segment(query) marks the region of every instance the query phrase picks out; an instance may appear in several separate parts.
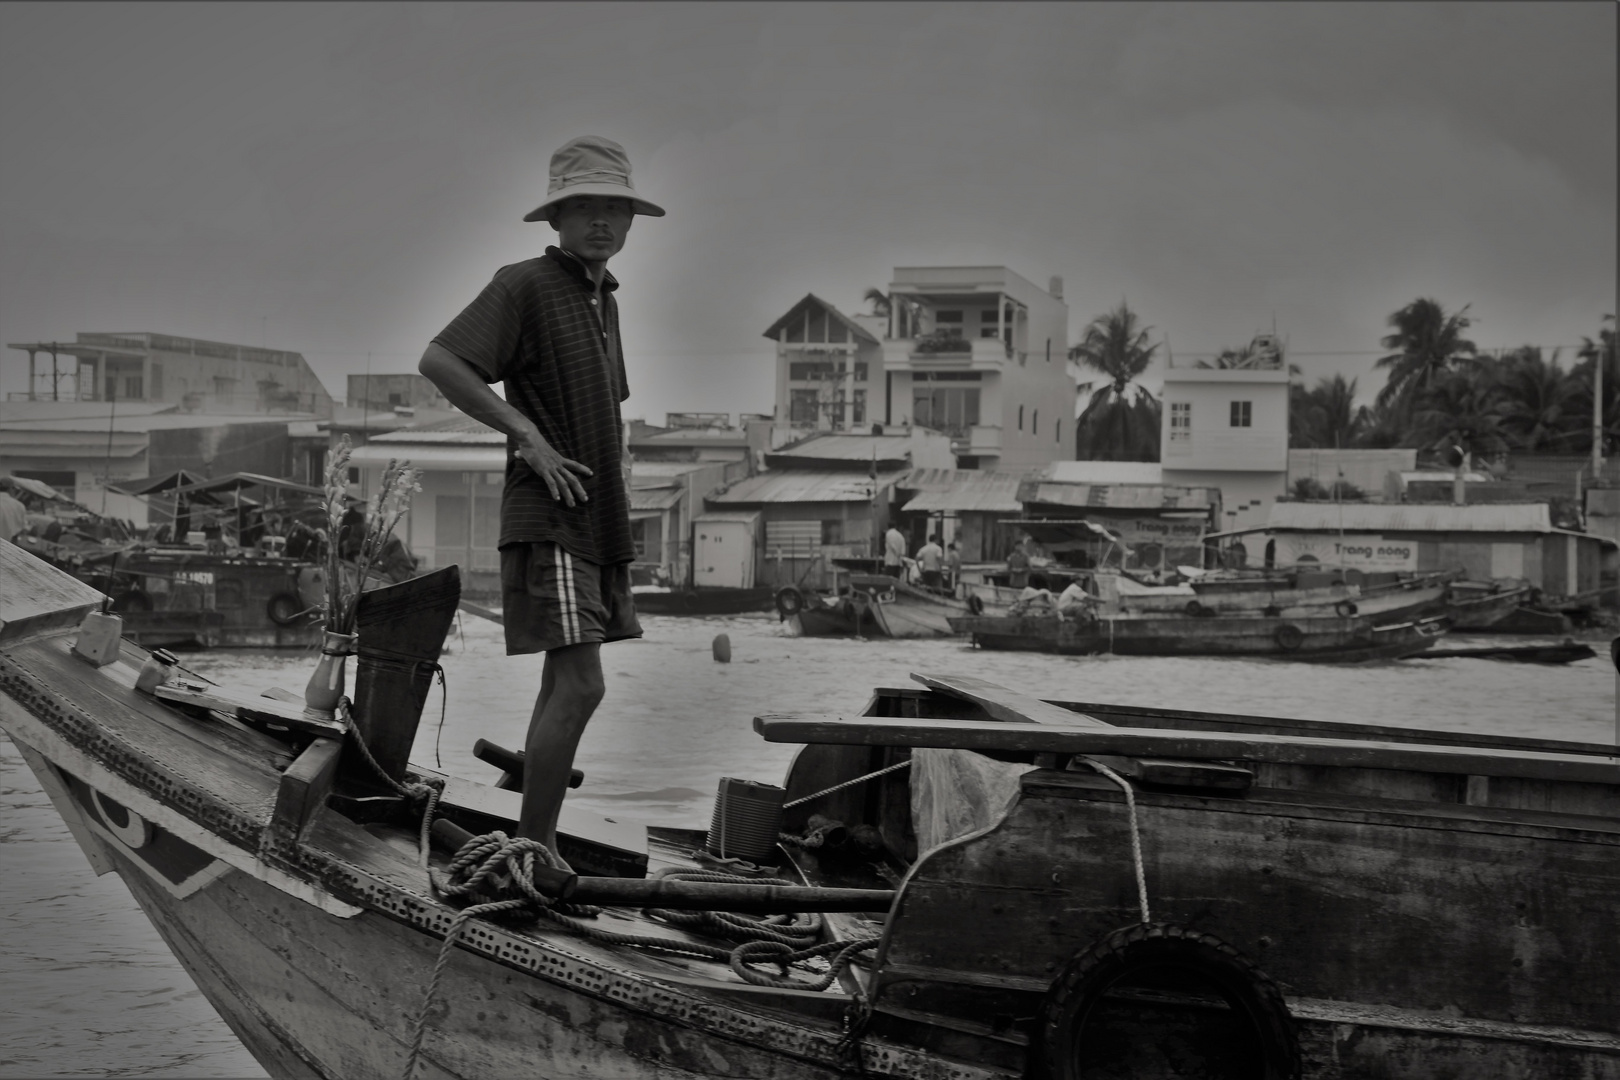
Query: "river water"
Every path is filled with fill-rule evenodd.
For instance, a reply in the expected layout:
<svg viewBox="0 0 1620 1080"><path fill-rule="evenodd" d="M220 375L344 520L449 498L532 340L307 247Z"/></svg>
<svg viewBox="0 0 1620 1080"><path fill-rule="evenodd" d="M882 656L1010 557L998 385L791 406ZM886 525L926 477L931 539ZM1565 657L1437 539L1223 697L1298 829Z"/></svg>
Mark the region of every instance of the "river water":
<svg viewBox="0 0 1620 1080"><path fill-rule="evenodd" d="M644 617L645 639L605 647L606 695L575 760L587 779L569 800L592 811L656 823L706 828L718 777L733 776L779 783L794 747L764 743L750 728L760 712L859 712L874 686L908 686L910 672L970 674L1044 697L1598 741L1614 737L1614 676L1605 656L1560 668L1455 659L1340 667L1226 659L1118 657L1072 658L976 651L958 640L872 641L792 638L772 616L701 619ZM180 969L115 874L96 878L12 743L0 736L0 1078L91 1076L170 1077L261 1077L265 1075ZM446 771L492 783L496 774L470 753L479 736L518 748L541 677L538 657L505 657L498 626L464 615L445 659L449 699L441 734L438 690L429 698L414 759L432 763L437 739ZM239 680L248 688L302 688L314 660L307 654L225 651L187 656L185 663L216 681ZM720 632L730 635L732 663L714 662L710 644ZM1506 643L1504 638L1447 639L1447 644Z"/></svg>

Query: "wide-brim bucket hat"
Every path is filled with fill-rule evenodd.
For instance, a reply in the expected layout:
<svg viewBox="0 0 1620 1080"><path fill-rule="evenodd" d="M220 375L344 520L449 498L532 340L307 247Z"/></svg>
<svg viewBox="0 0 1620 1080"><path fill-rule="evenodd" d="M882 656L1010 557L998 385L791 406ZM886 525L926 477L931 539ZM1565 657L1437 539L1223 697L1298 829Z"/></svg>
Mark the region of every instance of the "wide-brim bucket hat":
<svg viewBox="0 0 1620 1080"><path fill-rule="evenodd" d="M549 208L570 197L582 195L595 195L629 199L635 213L648 216L666 216L663 208L639 196L633 187L628 156L621 144L600 136L582 136L569 141L554 153L550 162L547 199L523 218L524 222L546 221Z"/></svg>

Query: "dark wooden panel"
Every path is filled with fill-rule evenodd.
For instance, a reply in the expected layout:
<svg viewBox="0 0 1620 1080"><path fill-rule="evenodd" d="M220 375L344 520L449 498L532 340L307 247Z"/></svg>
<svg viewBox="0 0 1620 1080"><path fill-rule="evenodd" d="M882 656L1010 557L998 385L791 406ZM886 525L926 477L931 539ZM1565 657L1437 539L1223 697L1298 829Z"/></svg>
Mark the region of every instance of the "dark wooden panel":
<svg viewBox="0 0 1620 1080"><path fill-rule="evenodd" d="M1292 995L1395 1006L1471 1017L1614 1032L1620 1012L1620 908L1620 842L1573 830L1463 830L1437 815L1357 813L1322 806L1262 807L1251 801L1140 792L1138 798L1147 885L1154 918L1214 933L1254 957ZM978 838L928 852L913 869L890 921L886 963L933 970L942 982L951 971L1049 980L1072 954L1112 930L1139 920L1127 814L1119 792L1086 777L1064 798L1024 796L1001 826Z"/></svg>
<svg viewBox="0 0 1620 1080"><path fill-rule="evenodd" d="M864 745L926 746L978 750L1126 755L1198 759L1234 759L1295 764L1401 769L1494 776L1513 776L1620 785L1620 759L1526 751L1218 732L1193 733L1131 728L1066 728L1037 724L879 718L847 718L839 715L769 714L756 717L754 727L767 741Z"/></svg>

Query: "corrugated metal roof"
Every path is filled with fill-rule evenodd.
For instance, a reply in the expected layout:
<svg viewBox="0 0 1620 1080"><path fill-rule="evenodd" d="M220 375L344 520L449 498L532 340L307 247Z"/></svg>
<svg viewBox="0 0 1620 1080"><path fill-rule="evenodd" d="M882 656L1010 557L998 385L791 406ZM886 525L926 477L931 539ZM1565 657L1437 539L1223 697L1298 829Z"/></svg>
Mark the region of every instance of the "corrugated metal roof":
<svg viewBox="0 0 1620 1080"><path fill-rule="evenodd" d="M712 506L750 505L768 503L811 502L867 502L873 497L872 482L866 474L857 472L796 469L764 472L739 482L726 491L707 497L706 503ZM879 490L891 486L905 474L899 471L879 472L877 483Z"/></svg>
<svg viewBox="0 0 1620 1080"><path fill-rule="evenodd" d="M681 489L675 488L632 489L630 490L629 509L635 511L663 510L675 506L680 502L682 495Z"/></svg>
<svg viewBox="0 0 1620 1080"><path fill-rule="evenodd" d="M508 439L504 434L468 417L459 417L453 419L389 432L372 438L369 442L390 444L411 443L426 445L459 444L464 445L504 445Z"/></svg>
<svg viewBox="0 0 1620 1080"><path fill-rule="evenodd" d="M632 478L679 478L693 472L716 467L726 463L711 461L685 462L649 462L637 461L632 464Z"/></svg>
<svg viewBox="0 0 1620 1080"><path fill-rule="evenodd" d="M1313 503L1279 502L1270 507L1268 528L1304 531L1333 531L1382 532L1519 532L1546 533L1554 531L1546 503L1458 505L1428 504Z"/></svg>
<svg viewBox="0 0 1620 1080"><path fill-rule="evenodd" d="M1042 468L1033 478L1060 483L1089 484L1146 484L1156 485L1164 483L1162 463L1153 462L1074 461L1055 461Z"/></svg>
<svg viewBox="0 0 1620 1080"><path fill-rule="evenodd" d="M630 439L632 446L679 444L683 445L700 444L727 446L746 446L746 432L739 429L697 428L678 428L660 432L656 434L637 437Z"/></svg>
<svg viewBox="0 0 1620 1080"><path fill-rule="evenodd" d="M881 435L835 432L818 434L769 453L768 457L847 461L870 464L874 454L879 462L908 460L912 441L909 435Z"/></svg>
<svg viewBox="0 0 1620 1080"><path fill-rule="evenodd" d="M901 507L905 511L948 512L1017 513L1023 508L1016 495L1022 478L1019 474L987 471L923 468L913 470L897 485L902 488L916 490L920 493Z"/></svg>
<svg viewBox="0 0 1620 1080"><path fill-rule="evenodd" d="M351 462L358 466L385 466L390 460L409 461L416 469L438 471L500 472L505 470L506 454L504 446L470 445L404 445L375 440L352 451Z"/></svg>
<svg viewBox="0 0 1620 1080"><path fill-rule="evenodd" d="M1202 510L1211 507L1207 488L1154 484L1081 484L1034 480L1027 480L1019 485L1017 496L1021 502L1083 507L1127 509L1175 509Z"/></svg>
<svg viewBox="0 0 1620 1080"><path fill-rule="evenodd" d="M158 430L225 427L231 425L283 424L316 418L314 414L300 413L272 414L210 414L169 412L128 415L121 412L114 416L82 417L55 419L8 419L0 423L0 430L19 432L99 432L104 435L110 429L119 432L143 433Z"/></svg>

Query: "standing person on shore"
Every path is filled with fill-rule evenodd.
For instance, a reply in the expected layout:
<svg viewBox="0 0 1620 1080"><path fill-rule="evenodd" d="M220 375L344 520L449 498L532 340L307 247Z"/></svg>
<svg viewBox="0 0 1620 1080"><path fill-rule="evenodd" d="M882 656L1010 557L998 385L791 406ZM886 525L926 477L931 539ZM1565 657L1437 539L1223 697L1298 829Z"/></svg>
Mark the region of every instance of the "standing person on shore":
<svg viewBox="0 0 1620 1080"><path fill-rule="evenodd" d="M463 412L509 436L499 542L507 655L545 652L542 682L526 738L522 810L517 833L557 849L556 827L578 741L605 691L599 649L606 642L641 636L630 589L629 564L635 556L623 468L620 404L628 396L610 258L623 248L634 215L663 216L665 211L635 194L628 157L619 144L594 135L569 141L551 157L547 198L523 220L547 221L559 237L543 256L501 268L480 295L430 343L418 368ZM487 385L497 380L505 387L505 400Z"/></svg>
<svg viewBox="0 0 1620 1080"><path fill-rule="evenodd" d="M941 537L934 533L917 552L916 557L922 573L922 583L926 588L937 590L942 586L944 551L940 544Z"/></svg>
<svg viewBox="0 0 1620 1080"><path fill-rule="evenodd" d="M891 523L884 535L884 551L883 560L884 572L897 579L902 578L906 543L903 534Z"/></svg>

